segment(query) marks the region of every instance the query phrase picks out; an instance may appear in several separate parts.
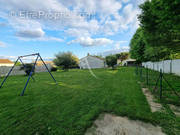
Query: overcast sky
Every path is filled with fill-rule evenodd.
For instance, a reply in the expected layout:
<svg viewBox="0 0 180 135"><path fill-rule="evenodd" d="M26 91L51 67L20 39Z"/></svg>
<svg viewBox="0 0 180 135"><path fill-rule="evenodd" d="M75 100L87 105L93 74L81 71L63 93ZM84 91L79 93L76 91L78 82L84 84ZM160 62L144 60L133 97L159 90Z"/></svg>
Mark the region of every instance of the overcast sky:
<svg viewBox="0 0 180 135"><path fill-rule="evenodd" d="M9 56L11 57L39 52L43 57L50 58L54 57L54 54L65 51L71 51L80 58L81 58L87 55L87 53L94 54L106 54L121 51L127 51L129 47L129 42L137 28L139 23L137 19L137 16L140 12L138 5L144 1L142 0L0 0L0 55L5 57Z"/></svg>

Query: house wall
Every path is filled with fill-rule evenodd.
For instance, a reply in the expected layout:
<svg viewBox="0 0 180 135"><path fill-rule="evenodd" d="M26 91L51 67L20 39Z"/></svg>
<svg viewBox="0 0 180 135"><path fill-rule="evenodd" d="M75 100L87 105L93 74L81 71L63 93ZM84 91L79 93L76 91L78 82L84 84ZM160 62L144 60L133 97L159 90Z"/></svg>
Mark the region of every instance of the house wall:
<svg viewBox="0 0 180 135"><path fill-rule="evenodd" d="M117 64L120 65L121 64L121 60L117 59Z"/></svg>
<svg viewBox="0 0 180 135"><path fill-rule="evenodd" d="M10 67L14 65L14 63L10 64L6 63L0 63L0 66L6 66Z"/></svg>
<svg viewBox="0 0 180 135"><path fill-rule="evenodd" d="M81 69L85 69L92 68L90 69L100 68L104 68L105 66L104 60L99 59L94 57L88 56L80 60L80 64L79 65Z"/></svg>
<svg viewBox="0 0 180 135"><path fill-rule="evenodd" d="M124 66L136 66L136 62L134 61L127 61Z"/></svg>
<svg viewBox="0 0 180 135"><path fill-rule="evenodd" d="M167 73L173 73L177 75L180 75L180 59L176 59L178 60L168 60L157 62L148 62L142 63L142 66L149 68L153 70L160 71L161 68L162 70L162 72Z"/></svg>

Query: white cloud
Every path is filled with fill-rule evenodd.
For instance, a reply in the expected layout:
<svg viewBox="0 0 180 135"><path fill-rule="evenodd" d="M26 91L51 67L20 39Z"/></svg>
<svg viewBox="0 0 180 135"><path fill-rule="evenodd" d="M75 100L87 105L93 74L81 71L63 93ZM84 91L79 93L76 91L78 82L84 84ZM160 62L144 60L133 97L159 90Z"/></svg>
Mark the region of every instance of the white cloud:
<svg viewBox="0 0 180 135"><path fill-rule="evenodd" d="M89 31L84 29L71 28L65 31L65 34L66 32L69 36L78 37L83 37L81 36L89 37L90 35Z"/></svg>
<svg viewBox="0 0 180 135"><path fill-rule="evenodd" d="M125 3L126 3L130 1L131 0L121 0Z"/></svg>
<svg viewBox="0 0 180 135"><path fill-rule="evenodd" d="M116 41L112 48L112 49L107 50L101 54L104 56L106 56L116 54L123 52L129 52L130 47L129 46L124 44L125 43L129 42L127 41L122 41L124 40L120 41Z"/></svg>
<svg viewBox="0 0 180 135"><path fill-rule="evenodd" d="M6 47L6 43L0 41L0 47Z"/></svg>
<svg viewBox="0 0 180 135"><path fill-rule="evenodd" d="M28 56L30 57L25 57L21 58L22 61L26 63L27 61L27 63L31 63L35 61L36 57L34 56ZM18 57L19 56L0 56L0 59L8 59L12 61L16 61ZM46 61L51 61L55 58L53 57L43 57L43 60Z"/></svg>
<svg viewBox="0 0 180 135"><path fill-rule="evenodd" d="M93 11L104 14L105 15L113 14L113 13L118 11L122 6L120 1L114 0L70 0L62 1L58 0L64 5L66 6L64 7L73 7L75 11L76 10L84 10L88 12L91 11Z"/></svg>
<svg viewBox="0 0 180 135"><path fill-rule="evenodd" d="M128 24L135 22L137 19L137 15L138 11L136 9L132 9L134 8L132 4L129 4L125 6L123 10L124 17L125 19L125 23Z"/></svg>
<svg viewBox="0 0 180 135"><path fill-rule="evenodd" d="M129 28L137 27L138 23L136 16L138 12L136 3L140 3L144 0L138 0L131 2L128 0L123 0L119 1L115 0L67 0L63 1L57 0L46 0L44 3L40 0L33 0L29 1L19 0L10 0L12 1L5 0L1 0L0 5L0 16L8 20L9 24L17 31L17 35L22 37L23 36L29 36L33 38L39 37L36 39L43 37L43 36L43 30L50 30L65 31L67 34L76 38L85 37L91 37L98 34L105 35L111 35L126 31ZM67 13L71 15L67 17L58 19L60 20L55 20L47 18L39 19L29 18L24 19L16 16L14 17L7 16L10 11L15 11L16 14L18 10L19 11L44 11L45 13L52 12ZM76 12L80 12L83 11L90 13L95 13L99 16L89 21L86 17L79 17ZM128 3L129 4L122 8L122 2ZM41 29L42 31L36 32L35 36L33 30ZM28 31L32 29L32 32ZM20 33L24 31L26 33ZM71 7L71 9L68 8Z"/></svg>
<svg viewBox="0 0 180 135"><path fill-rule="evenodd" d="M129 52L129 46L124 46L122 47L118 48L120 49L116 49L108 50L102 53L103 56L106 56L116 54L123 52Z"/></svg>
<svg viewBox="0 0 180 135"><path fill-rule="evenodd" d="M50 41L63 42L63 39L55 37L47 36L43 37L38 39L41 41Z"/></svg>
<svg viewBox="0 0 180 135"><path fill-rule="evenodd" d="M29 40L36 41L51 41L62 42L63 40L63 39L55 37L50 36L46 36L44 31L41 29L35 29L33 30L24 30L16 32L16 37L17 35L18 39L26 41L31 41Z"/></svg>
<svg viewBox="0 0 180 135"><path fill-rule="evenodd" d="M49 36L42 36L44 37L34 38L30 38L18 37L19 40L28 41L45 41L43 42L48 41L52 41L59 42L63 42L64 40L60 38Z"/></svg>
<svg viewBox="0 0 180 135"><path fill-rule="evenodd" d="M122 46L124 47L120 48L126 52L129 52L130 47L128 46Z"/></svg>
<svg viewBox="0 0 180 135"><path fill-rule="evenodd" d="M0 22L0 27L6 27L8 25L6 23L2 22Z"/></svg>
<svg viewBox="0 0 180 135"><path fill-rule="evenodd" d="M116 41L115 48L116 49L118 50L122 48L121 46L123 43L127 43L129 41L118 41L117 43Z"/></svg>
<svg viewBox="0 0 180 135"><path fill-rule="evenodd" d="M16 32L16 36L18 37L27 38L40 38L44 36L45 32L41 29L37 29L33 30L23 30Z"/></svg>
<svg viewBox="0 0 180 135"><path fill-rule="evenodd" d="M81 37L81 38L74 40L73 39L70 43L69 41L69 44L76 43L78 43L83 46L91 46L106 45L111 44L114 42L112 40L105 38L97 38L93 39L89 37Z"/></svg>
<svg viewBox="0 0 180 135"><path fill-rule="evenodd" d="M13 61L14 61L19 57L15 56L0 56L0 59L9 59Z"/></svg>

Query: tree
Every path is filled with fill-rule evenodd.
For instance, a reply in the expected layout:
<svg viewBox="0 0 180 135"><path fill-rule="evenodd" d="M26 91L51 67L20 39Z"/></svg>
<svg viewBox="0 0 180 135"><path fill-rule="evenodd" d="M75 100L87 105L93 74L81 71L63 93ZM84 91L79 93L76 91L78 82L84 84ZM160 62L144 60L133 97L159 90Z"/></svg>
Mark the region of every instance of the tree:
<svg viewBox="0 0 180 135"><path fill-rule="evenodd" d="M180 53L172 53L174 54L170 54L170 59L180 59Z"/></svg>
<svg viewBox="0 0 180 135"><path fill-rule="evenodd" d="M109 55L111 56L106 56L106 63L110 68L111 66L113 70L114 69L114 65L118 64L117 63L117 57L114 55Z"/></svg>
<svg viewBox="0 0 180 135"><path fill-rule="evenodd" d="M77 56L73 55L72 56L72 60L74 61L73 66L72 64L70 68L79 68L79 58Z"/></svg>
<svg viewBox="0 0 180 135"><path fill-rule="evenodd" d="M68 70L69 68L73 68L78 66L79 59L74 55L70 52L62 52L64 53L61 52L55 55L55 57L56 57L53 61L55 65L60 67L61 66L62 66L64 70Z"/></svg>
<svg viewBox="0 0 180 135"><path fill-rule="evenodd" d="M142 12L139 16L140 26L142 27L145 37L146 41L147 41L149 46L154 47L165 47L172 51L173 53L176 52L180 52L180 23L179 25L180 19L180 1L178 0L150 0L152 1L147 1L141 5L140 6Z"/></svg>
<svg viewBox="0 0 180 135"><path fill-rule="evenodd" d="M128 52L123 52L119 54L116 54L117 60L118 58L121 62L122 64L122 61L126 60L127 58L128 60L129 54Z"/></svg>
<svg viewBox="0 0 180 135"><path fill-rule="evenodd" d="M149 43L146 39L142 28L140 28L142 27L138 28L132 39L131 38L130 47L131 47L130 50L131 57L137 60L138 64L139 63L147 61L156 61L168 59L170 58L171 50L170 51L167 47L159 46L152 46L147 43Z"/></svg>
<svg viewBox="0 0 180 135"><path fill-rule="evenodd" d="M147 60L145 59L144 55L146 47L146 43L143 35L143 30L140 26L140 28L138 28L136 32L133 36L130 43L130 50L131 58L137 59L135 60L139 63L140 63Z"/></svg>
<svg viewBox="0 0 180 135"><path fill-rule="evenodd" d="M145 1L142 5L141 3L140 7L142 11L138 18L140 22L140 29L139 27L131 40L130 47L131 47L130 51L131 57L136 59L138 62L151 61L156 61L174 58L176 58L179 56L176 54L180 53L180 23L179 25L180 19L180 1L178 0L153 0L149 1Z"/></svg>
<svg viewBox="0 0 180 135"><path fill-rule="evenodd" d="M170 53L169 49L168 49L165 47L152 47L147 45L144 53L144 58L147 60L151 61L155 62L153 61L165 60L170 59Z"/></svg>
<svg viewBox="0 0 180 135"><path fill-rule="evenodd" d="M22 65L21 62L18 61L15 66L21 66Z"/></svg>

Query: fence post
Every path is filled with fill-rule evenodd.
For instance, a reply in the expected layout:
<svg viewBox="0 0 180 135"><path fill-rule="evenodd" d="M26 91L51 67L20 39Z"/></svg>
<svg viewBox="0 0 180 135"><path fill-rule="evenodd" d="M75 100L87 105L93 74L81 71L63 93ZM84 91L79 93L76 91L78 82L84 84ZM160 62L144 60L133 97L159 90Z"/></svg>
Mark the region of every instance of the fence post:
<svg viewBox="0 0 180 135"><path fill-rule="evenodd" d="M146 82L148 86L149 83L148 78L149 80L148 71L148 65L146 68Z"/></svg>
<svg viewBox="0 0 180 135"><path fill-rule="evenodd" d="M162 80L163 74L162 73L162 69L160 69L160 100L162 97Z"/></svg>
<svg viewBox="0 0 180 135"><path fill-rule="evenodd" d="M172 60L171 58L170 67L170 72L172 75Z"/></svg>
<svg viewBox="0 0 180 135"><path fill-rule="evenodd" d="M142 81L142 66L140 66L140 78Z"/></svg>
<svg viewBox="0 0 180 135"><path fill-rule="evenodd" d="M138 75L138 65L136 65L136 75Z"/></svg>
<svg viewBox="0 0 180 135"><path fill-rule="evenodd" d="M153 71L154 69L154 61L153 63Z"/></svg>

